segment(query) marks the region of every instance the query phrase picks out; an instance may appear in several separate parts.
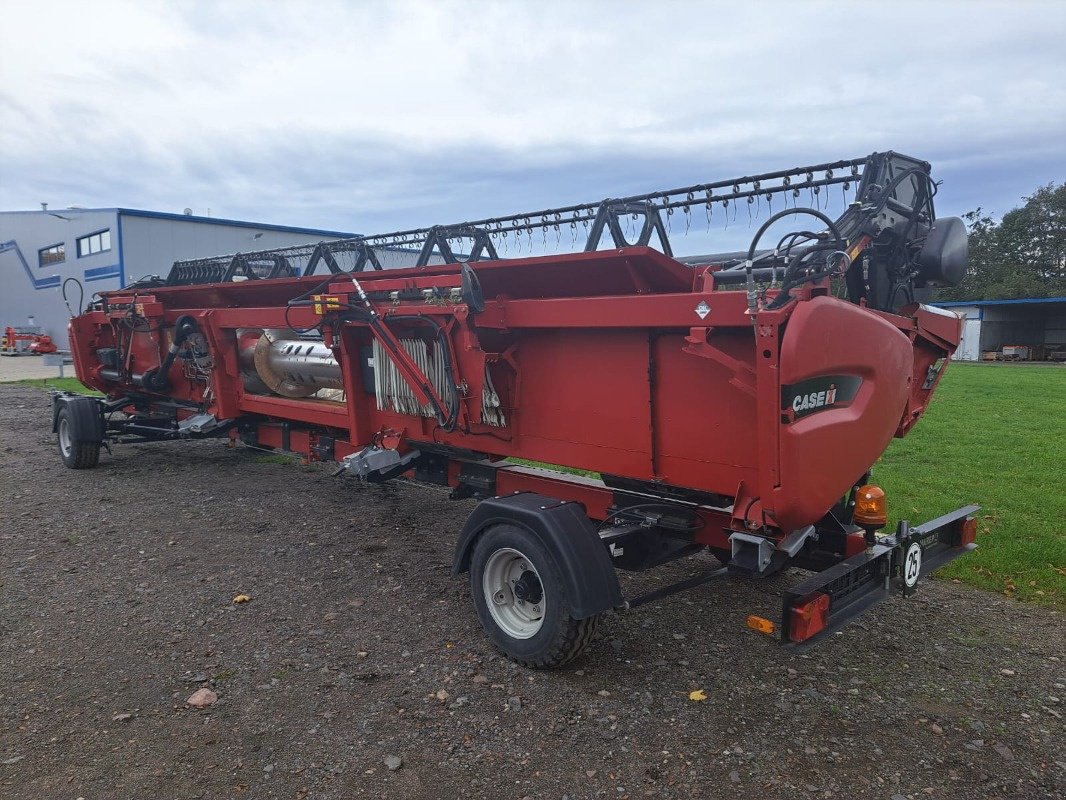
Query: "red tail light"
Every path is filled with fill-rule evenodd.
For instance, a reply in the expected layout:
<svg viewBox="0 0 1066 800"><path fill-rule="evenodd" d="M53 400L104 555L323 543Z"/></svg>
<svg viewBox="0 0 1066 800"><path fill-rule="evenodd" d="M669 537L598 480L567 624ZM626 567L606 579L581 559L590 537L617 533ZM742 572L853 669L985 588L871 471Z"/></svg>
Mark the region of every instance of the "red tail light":
<svg viewBox="0 0 1066 800"><path fill-rule="evenodd" d="M802 642L812 637L826 628L830 603L830 595L823 593L817 593L808 598L803 603L790 607L789 638L795 642Z"/></svg>
<svg viewBox="0 0 1066 800"><path fill-rule="evenodd" d="M977 529L977 522L975 518L971 517L966 517L962 524L960 538L960 545L967 545L975 542Z"/></svg>

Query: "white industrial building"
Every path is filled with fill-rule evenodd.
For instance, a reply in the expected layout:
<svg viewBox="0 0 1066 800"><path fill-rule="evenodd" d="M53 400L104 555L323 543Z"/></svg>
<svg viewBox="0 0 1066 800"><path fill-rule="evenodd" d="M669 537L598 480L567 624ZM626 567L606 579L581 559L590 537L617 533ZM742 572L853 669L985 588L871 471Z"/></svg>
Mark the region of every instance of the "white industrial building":
<svg viewBox="0 0 1066 800"><path fill-rule="evenodd" d="M174 261L240 252L246 252L351 237L352 233L121 208L97 208L0 212L0 326L26 327L31 317L42 333L51 335L61 348L66 348L69 313L62 297L62 283L68 278L76 278L84 287L86 301L95 292L119 288L148 275L166 276ZM68 283L68 298L75 311L79 300L77 287Z"/></svg>

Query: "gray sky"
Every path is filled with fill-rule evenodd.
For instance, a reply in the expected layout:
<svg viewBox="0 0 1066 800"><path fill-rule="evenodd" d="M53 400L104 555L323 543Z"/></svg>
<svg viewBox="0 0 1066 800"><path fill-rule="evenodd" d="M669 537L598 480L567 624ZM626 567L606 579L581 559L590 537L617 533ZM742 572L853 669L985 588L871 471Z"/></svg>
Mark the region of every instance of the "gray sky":
<svg viewBox="0 0 1066 800"><path fill-rule="evenodd" d="M1041 183L1066 181L1066 2L791 2L421 3L265 2L81 3L4 1L0 7L0 208L124 206L292 224L371 233L645 191L893 149L929 160L944 183L937 203L941 215L980 207L1000 215Z"/></svg>

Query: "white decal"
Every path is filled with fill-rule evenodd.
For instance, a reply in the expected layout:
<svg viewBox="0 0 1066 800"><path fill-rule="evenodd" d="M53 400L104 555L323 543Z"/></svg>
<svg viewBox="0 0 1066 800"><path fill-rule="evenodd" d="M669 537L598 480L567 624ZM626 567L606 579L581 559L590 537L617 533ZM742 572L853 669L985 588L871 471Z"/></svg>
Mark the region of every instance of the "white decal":
<svg viewBox="0 0 1066 800"><path fill-rule="evenodd" d="M918 582L920 575L922 559L922 550L919 542L912 542L908 547L906 553L903 566L903 578L905 586L909 589L915 587Z"/></svg>
<svg viewBox="0 0 1066 800"><path fill-rule="evenodd" d="M835 403L836 387L831 384L829 389L804 395L797 395L792 402L792 410L797 413L809 410L831 406Z"/></svg>
<svg viewBox="0 0 1066 800"><path fill-rule="evenodd" d="M711 310L710 306L704 301L701 301L695 309L696 314L698 315L701 320L707 317Z"/></svg>

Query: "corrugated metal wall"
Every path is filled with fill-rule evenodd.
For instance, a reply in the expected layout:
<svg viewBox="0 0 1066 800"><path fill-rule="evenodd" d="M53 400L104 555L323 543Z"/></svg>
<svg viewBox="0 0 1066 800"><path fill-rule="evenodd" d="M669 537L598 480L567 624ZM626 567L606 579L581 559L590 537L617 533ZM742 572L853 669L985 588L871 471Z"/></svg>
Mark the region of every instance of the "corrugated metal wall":
<svg viewBox="0 0 1066 800"><path fill-rule="evenodd" d="M61 295L61 285L64 278L73 277L84 283L86 300L95 290L118 287L119 257L116 214L114 210L58 210L46 212L0 212L0 294L0 326L25 326L31 314L44 332L53 336L60 348L67 345L66 327L69 316ZM77 241L80 237L106 230L110 235L111 250L78 257ZM40 264L40 249L63 244L66 258L60 263ZM78 287L71 285L68 294L72 307L77 309Z"/></svg>
<svg viewBox="0 0 1066 800"><path fill-rule="evenodd" d="M63 348L68 347L66 329L69 314L60 293L63 279L74 277L83 283L86 301L95 292L119 288L122 275L127 283L153 273L165 277L176 260L302 244L337 238L321 232L284 231L247 223L119 214L115 209L97 210L68 210L0 213L0 325L26 326L29 316ZM78 257L77 239L102 231L109 231L111 250ZM40 266L40 249L62 244L66 255L62 262ZM77 286L69 286L70 305L77 310L79 300Z"/></svg>
<svg viewBox="0 0 1066 800"><path fill-rule="evenodd" d="M148 275L166 276L174 261L215 255L254 251L321 241L336 238L315 234L287 232L254 227L228 226L223 224L122 215L124 265L127 283Z"/></svg>

